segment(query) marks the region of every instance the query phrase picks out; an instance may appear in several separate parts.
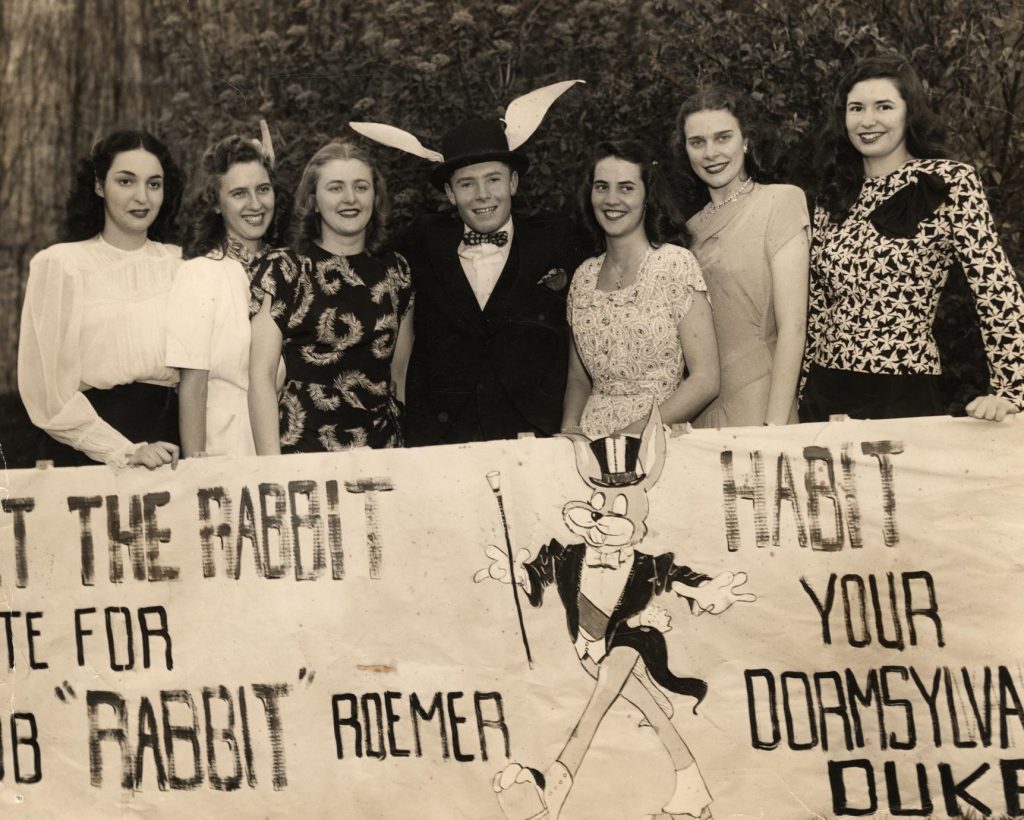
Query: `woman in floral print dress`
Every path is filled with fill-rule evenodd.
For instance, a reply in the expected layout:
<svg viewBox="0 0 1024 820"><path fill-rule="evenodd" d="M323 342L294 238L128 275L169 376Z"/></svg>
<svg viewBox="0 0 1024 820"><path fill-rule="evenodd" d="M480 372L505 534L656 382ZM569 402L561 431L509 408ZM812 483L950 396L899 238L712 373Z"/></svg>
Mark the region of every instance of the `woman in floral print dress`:
<svg viewBox="0 0 1024 820"><path fill-rule="evenodd" d="M644 144L633 141L600 143L595 150L581 203L586 223L602 252L584 262L576 271L568 295L568 317L575 345L570 350L562 429L595 438L615 434L640 435L655 403L666 425L692 420L717 394L719 386L718 354L711 312L700 268L692 252L665 240L686 231L671 224L672 203L667 183L658 164Z"/></svg>
<svg viewBox="0 0 1024 820"><path fill-rule="evenodd" d="M974 295L989 366L989 394L975 398L965 408L970 416L998 420L1024 407L1024 293L999 244L981 182L972 166L944 158L942 125L927 106L924 89L912 67L899 57L877 57L860 60L841 81L824 149L823 189L813 228L807 360L810 366L800 408L801 421L822 421L836 413L858 418L887 418L943 414L939 356L932 330L939 297L950 270L959 263Z"/></svg>
<svg viewBox="0 0 1024 820"><path fill-rule="evenodd" d="M320 149L307 164L296 192L294 233L291 248L266 251L257 262L253 277L253 306L249 404L254 437L258 454L331 451L363 446L379 448L402 446L399 406L404 390L404 374L411 345L412 287L405 258L393 253L372 255L387 216L387 196L383 181L366 152L350 143L332 142ZM283 350L287 379L279 401L274 386L277 362Z"/></svg>

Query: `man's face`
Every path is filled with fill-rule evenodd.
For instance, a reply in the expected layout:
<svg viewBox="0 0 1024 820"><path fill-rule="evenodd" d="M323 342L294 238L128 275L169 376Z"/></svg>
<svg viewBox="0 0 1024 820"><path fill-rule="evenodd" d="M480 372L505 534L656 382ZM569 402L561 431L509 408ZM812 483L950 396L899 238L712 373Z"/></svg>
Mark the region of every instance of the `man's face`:
<svg viewBox="0 0 1024 820"><path fill-rule="evenodd" d="M481 233L490 233L502 227L510 216L512 199L518 184L518 175L505 162L489 161L458 168L444 188L450 202L456 206L463 221L469 228Z"/></svg>

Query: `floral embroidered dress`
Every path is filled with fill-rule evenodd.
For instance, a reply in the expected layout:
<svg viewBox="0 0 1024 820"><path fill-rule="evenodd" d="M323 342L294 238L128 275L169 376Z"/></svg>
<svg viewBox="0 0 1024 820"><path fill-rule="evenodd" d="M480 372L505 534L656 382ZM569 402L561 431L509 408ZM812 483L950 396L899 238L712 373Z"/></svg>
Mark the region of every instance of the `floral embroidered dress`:
<svg viewBox="0 0 1024 820"><path fill-rule="evenodd" d="M698 263L689 250L670 244L649 251L640 265L635 284L608 292L597 289L597 280L605 254L585 260L574 275L568 298L568 317L578 353L592 380L592 390L583 412L580 425L585 434L593 438L608 435L646 416L655 402L660 403L674 391L681 381L685 364L677 327L692 305L694 291L707 291Z"/></svg>
<svg viewBox="0 0 1024 820"><path fill-rule="evenodd" d="M816 212L813 230L807 359L813 365L834 370L896 375L940 373L939 355L932 329L940 293L951 268L959 262L974 294L990 371L990 390L1024 409L1024 293L999 243L981 182L971 165L944 159L911 160L889 175L865 179L859 195L846 219L836 225L820 207Z"/></svg>
<svg viewBox="0 0 1024 820"><path fill-rule="evenodd" d="M252 283L253 311L268 293L272 298L271 316L281 330L287 379L280 399L281 453L333 451L361 446L380 447L402 446L396 401L392 393L390 367L400 324L412 304L413 296L408 266L403 256L391 253L376 257L363 253L351 256L334 255L314 245L307 256L284 248L267 251L256 262Z"/></svg>

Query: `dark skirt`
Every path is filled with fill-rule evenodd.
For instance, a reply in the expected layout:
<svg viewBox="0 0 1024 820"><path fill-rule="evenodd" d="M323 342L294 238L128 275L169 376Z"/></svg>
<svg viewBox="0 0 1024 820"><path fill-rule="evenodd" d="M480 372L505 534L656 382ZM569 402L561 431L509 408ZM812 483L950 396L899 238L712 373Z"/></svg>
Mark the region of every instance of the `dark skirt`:
<svg viewBox="0 0 1024 820"><path fill-rule="evenodd" d="M882 419L942 415L947 412L942 396L942 376L926 374L912 374L898 375L863 373L827 368L812 364L805 385L799 409L800 422L814 422L827 421L831 415L843 414L856 419Z"/></svg>
<svg viewBox="0 0 1024 820"><path fill-rule="evenodd" d="M178 410L177 394L174 388L138 382L115 386L110 389L89 389L84 394L100 417L132 442L147 442L164 441L179 445ZM58 467L93 465L97 463L81 452L54 439L41 430L36 460L50 460Z"/></svg>

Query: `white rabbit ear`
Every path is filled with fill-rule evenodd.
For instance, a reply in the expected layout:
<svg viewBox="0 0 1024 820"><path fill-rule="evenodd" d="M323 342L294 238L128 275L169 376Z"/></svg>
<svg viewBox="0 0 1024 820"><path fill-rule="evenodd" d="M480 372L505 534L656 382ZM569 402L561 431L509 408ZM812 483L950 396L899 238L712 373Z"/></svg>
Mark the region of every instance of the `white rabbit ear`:
<svg viewBox="0 0 1024 820"><path fill-rule="evenodd" d="M580 476L587 485L592 487L597 486L593 483L595 478L600 479L602 472L599 462L590 447L591 441L586 435L575 433L560 433L561 436L570 439L573 444L578 472Z"/></svg>
<svg viewBox="0 0 1024 820"><path fill-rule="evenodd" d="M395 148L433 162L443 162L444 158L442 154L424 147L416 137L410 133L396 127L380 123L358 122L350 122L349 126L358 133L367 138L387 146Z"/></svg>
<svg viewBox="0 0 1024 820"><path fill-rule="evenodd" d="M515 99L508 105L504 119L506 124L506 135L510 150L514 151L529 139L539 126L550 107L559 97L575 84L585 82L582 80L571 80L560 82L540 88Z"/></svg>
<svg viewBox="0 0 1024 820"><path fill-rule="evenodd" d="M644 475L643 480L639 483L645 492L657 482L664 468L666 451L666 439L659 407L655 400L647 423L641 437L641 445L639 455L639 459Z"/></svg>
<svg viewBox="0 0 1024 820"><path fill-rule="evenodd" d="M276 166L276 159L269 127L265 119L260 119L259 123L261 135L259 142L260 148L268 159L269 163L272 168Z"/></svg>

